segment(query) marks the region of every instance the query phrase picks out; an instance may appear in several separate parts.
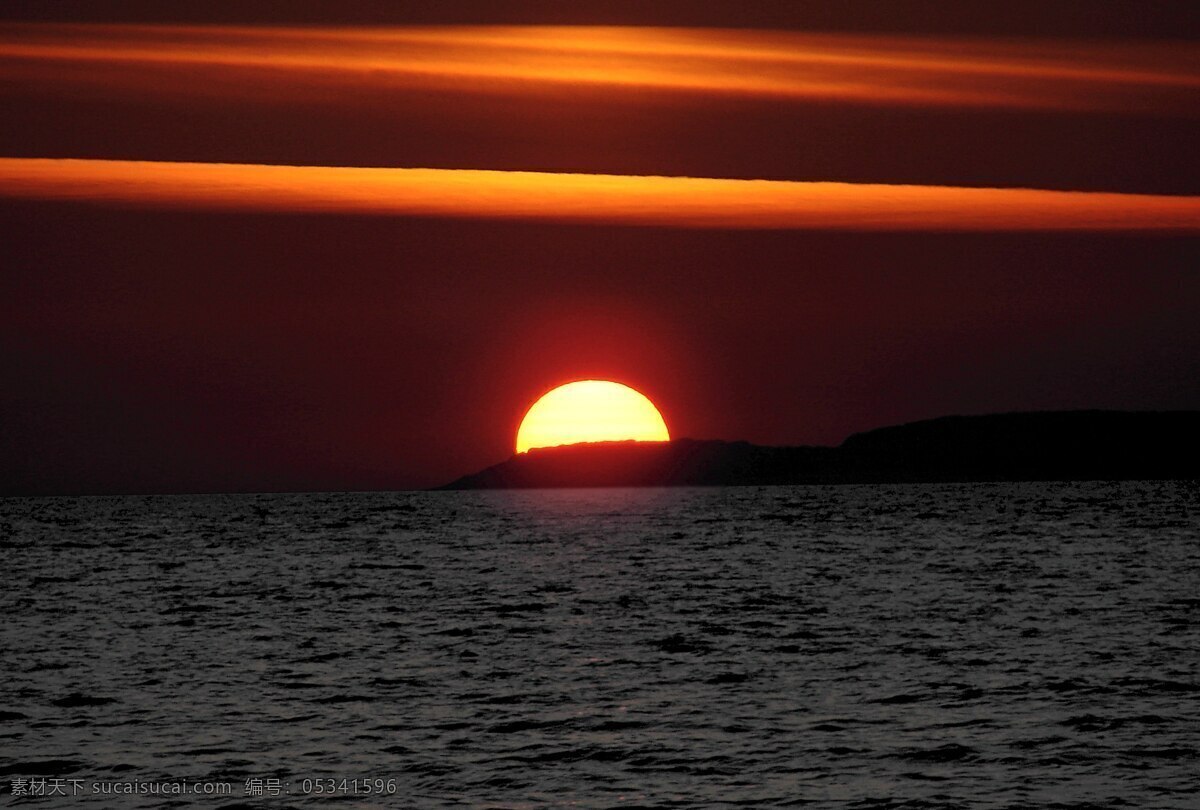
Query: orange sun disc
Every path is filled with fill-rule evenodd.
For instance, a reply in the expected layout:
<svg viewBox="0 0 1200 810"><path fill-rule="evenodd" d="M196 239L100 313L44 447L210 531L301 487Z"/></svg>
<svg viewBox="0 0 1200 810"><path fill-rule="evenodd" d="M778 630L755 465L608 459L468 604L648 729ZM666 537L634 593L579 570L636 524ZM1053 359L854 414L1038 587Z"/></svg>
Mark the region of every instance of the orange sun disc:
<svg viewBox="0 0 1200 810"><path fill-rule="evenodd" d="M530 407L522 421L516 437L516 452L523 453L533 448L589 442L618 441L669 441L670 437L662 415L648 398L628 386L609 381L585 380L562 385L545 394Z"/></svg>

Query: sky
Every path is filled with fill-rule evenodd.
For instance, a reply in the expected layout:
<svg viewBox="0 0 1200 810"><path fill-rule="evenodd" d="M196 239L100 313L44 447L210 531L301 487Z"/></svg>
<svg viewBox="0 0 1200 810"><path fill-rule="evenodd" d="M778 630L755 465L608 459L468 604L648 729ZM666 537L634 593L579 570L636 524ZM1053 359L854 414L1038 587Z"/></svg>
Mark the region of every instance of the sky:
<svg viewBox="0 0 1200 810"><path fill-rule="evenodd" d="M1200 50L1186 4L938 4L898 3L596 3L294 4L14 3L0 11L0 368L0 494L394 489L435 485L509 457L521 415L542 392L572 379L614 379L639 389L658 405L673 435L779 444L835 444L857 430L949 414L1069 408L1200 409Z"/></svg>

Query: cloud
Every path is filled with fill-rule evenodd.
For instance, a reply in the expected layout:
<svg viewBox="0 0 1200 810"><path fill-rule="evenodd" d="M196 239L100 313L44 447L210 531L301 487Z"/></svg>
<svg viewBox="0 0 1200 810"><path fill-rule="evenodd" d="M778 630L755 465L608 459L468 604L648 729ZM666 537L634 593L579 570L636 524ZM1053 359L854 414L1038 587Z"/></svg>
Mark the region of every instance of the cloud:
<svg viewBox="0 0 1200 810"><path fill-rule="evenodd" d="M312 95L326 85L484 91L519 93L555 87L775 98L794 101L827 100L883 104L1147 112L1194 116L1200 108L1200 69L1186 46L1165 43L1137 44L870 36L711 29L521 26L396 28L288 28L274 27L0 24L0 77L143 92L257 94L267 97Z"/></svg>
<svg viewBox="0 0 1200 810"><path fill-rule="evenodd" d="M411 168L376 168L58 159L0 158L0 197L80 201L151 208L500 219L691 228L952 231L1127 231L1200 232L1200 197L1023 189L869 184Z"/></svg>

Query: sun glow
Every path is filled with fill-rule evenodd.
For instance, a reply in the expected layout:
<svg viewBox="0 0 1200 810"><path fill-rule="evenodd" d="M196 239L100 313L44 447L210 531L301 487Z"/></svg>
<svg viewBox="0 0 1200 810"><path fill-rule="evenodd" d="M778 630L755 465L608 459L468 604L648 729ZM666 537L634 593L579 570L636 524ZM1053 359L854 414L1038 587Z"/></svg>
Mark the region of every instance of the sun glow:
<svg viewBox="0 0 1200 810"><path fill-rule="evenodd" d="M670 437L663 418L653 403L642 394L627 386L610 381L586 380L562 385L543 395L525 414L517 434L516 451L522 453L534 448L589 442L614 441L669 441Z"/></svg>

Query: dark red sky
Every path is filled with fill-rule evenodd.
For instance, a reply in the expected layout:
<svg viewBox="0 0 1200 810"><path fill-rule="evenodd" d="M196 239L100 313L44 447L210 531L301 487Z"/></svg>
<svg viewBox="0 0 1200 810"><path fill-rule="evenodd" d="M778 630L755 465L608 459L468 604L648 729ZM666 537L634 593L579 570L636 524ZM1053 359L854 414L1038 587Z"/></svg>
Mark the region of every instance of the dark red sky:
<svg viewBox="0 0 1200 810"><path fill-rule="evenodd" d="M0 493L394 488L436 484L506 457L523 409L548 386L578 377L606 377L630 383L658 402L674 435L780 444L836 443L854 430L945 414L1053 408L1200 408L1200 242L1194 232L988 230L967 233L673 228L459 218L192 209L0 195ZM1191 15L1182 4L1096 4L1084 15L1072 4L1003 4L969 15L961 5L913 4L763 4L748 18L714 3L653 4L652 18L635 16L637 5L530 4L501 16L488 4L441 6L441 18L380 3L355 5L340 21L355 24L584 22L773 27L865 38L832 46L879 48L884 34L960 53L1030 59L1175 72L1181 81L1006 79L985 90L1011 92L1009 101L917 102L906 97L786 96L602 84L381 80L377 74L178 64L40 59L15 52L38 37L64 39L63 29L0 25L0 156L343 166L457 168L1003 187L1200 195L1200 110ZM294 3L287 19L225 3L167 20L149 2L108 14L92 3L80 19L283 24L340 22L330 12ZM8 19L65 21L71 6L5 8ZM931 77L960 95L978 90L977 80L938 72Z"/></svg>
<svg viewBox="0 0 1200 810"><path fill-rule="evenodd" d="M13 0L5 4L0 19L109 22L189 22L399 25L403 24L519 24L703 26L830 31L904 32L1004 36L1187 38L1195 34L1198 23L1195 10L1187 0L1091 0L1048 3L1043 0L1013 0L948 3L943 0L897 0L830 3L826 0L758 0L748 3L719 0L578 0L572 3L561 0L443 0L435 3L422 0L292 0L286 3L209 0L204 3L164 3L159 0Z"/></svg>

